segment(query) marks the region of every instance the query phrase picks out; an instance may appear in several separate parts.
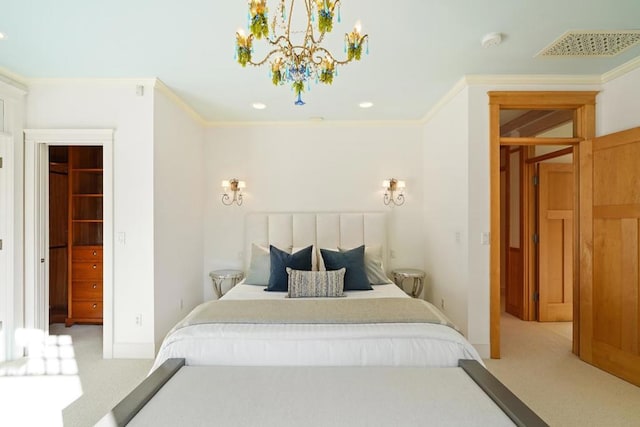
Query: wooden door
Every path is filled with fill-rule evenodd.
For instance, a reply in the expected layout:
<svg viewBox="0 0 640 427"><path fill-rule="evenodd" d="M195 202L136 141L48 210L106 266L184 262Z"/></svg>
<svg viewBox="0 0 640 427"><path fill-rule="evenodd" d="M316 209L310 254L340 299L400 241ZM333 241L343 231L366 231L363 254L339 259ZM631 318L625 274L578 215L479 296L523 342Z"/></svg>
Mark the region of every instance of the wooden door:
<svg viewBox="0 0 640 427"><path fill-rule="evenodd" d="M524 312L524 285L522 229L522 206L521 187L523 163L522 149L518 148L509 148L507 161L506 198L506 232L505 241L507 249L505 304L505 311L523 320Z"/></svg>
<svg viewBox="0 0 640 427"><path fill-rule="evenodd" d="M573 317L573 207L574 200L573 175L573 165L557 163L539 163L538 232L539 236L538 255L539 277L538 284L538 321L571 321Z"/></svg>
<svg viewBox="0 0 640 427"><path fill-rule="evenodd" d="M68 179L66 166L51 165L49 176L49 323L63 323L67 313L67 265L68 261L67 242L67 209L68 199L67 195Z"/></svg>
<svg viewBox="0 0 640 427"><path fill-rule="evenodd" d="M580 268L580 357L587 362L640 386L640 287L639 283L640 207L640 127L629 130L585 141L580 144Z"/></svg>

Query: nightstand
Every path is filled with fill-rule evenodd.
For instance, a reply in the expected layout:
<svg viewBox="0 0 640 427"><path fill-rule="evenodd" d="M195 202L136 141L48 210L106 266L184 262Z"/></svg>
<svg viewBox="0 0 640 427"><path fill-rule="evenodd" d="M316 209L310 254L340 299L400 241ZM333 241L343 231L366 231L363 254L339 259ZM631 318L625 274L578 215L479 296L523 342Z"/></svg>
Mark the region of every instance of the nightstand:
<svg viewBox="0 0 640 427"><path fill-rule="evenodd" d="M230 289L237 284L243 277L243 272L239 270L226 269L222 270L215 270L210 272L209 275L211 277L213 284L213 290L219 300L224 294L222 290L222 285L225 280L229 279L231 283Z"/></svg>
<svg viewBox="0 0 640 427"><path fill-rule="evenodd" d="M423 289L424 284L425 272L421 270L415 269L396 269L392 271L393 279L397 286L404 290L403 282L408 279L412 279L412 287L410 295L415 298L420 297Z"/></svg>

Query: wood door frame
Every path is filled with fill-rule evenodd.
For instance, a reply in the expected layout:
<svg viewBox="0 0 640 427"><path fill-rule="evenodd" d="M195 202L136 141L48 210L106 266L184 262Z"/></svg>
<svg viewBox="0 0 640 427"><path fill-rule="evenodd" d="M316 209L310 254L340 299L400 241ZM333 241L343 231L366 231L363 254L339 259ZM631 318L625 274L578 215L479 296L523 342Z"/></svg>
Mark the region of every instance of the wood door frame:
<svg viewBox="0 0 640 427"><path fill-rule="evenodd" d="M491 358L500 358L500 247L501 243L500 228L500 145L573 145L574 178L575 188L579 188L579 142L595 137L595 98L599 91L488 91L490 108L490 134L489 139L490 161L490 352ZM500 113L501 109L516 109L520 110L541 109L568 109L575 110L574 131L574 138L524 138L500 137ZM574 255L573 259L574 281L574 307L573 352L579 354L580 349L579 344L579 274L580 270L579 221L574 221ZM579 192L574 193L574 210L579 219Z"/></svg>

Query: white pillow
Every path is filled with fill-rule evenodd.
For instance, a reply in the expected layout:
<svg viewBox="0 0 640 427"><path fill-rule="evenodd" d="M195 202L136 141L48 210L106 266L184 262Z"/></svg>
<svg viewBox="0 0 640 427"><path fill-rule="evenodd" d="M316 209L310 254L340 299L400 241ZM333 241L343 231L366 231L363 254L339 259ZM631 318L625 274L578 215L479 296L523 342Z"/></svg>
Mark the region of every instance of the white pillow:
<svg viewBox="0 0 640 427"><path fill-rule="evenodd" d="M251 250L251 256L249 268L244 283L254 285L260 285L267 286L269 282L270 272L270 258L269 249L259 245L252 243Z"/></svg>
<svg viewBox="0 0 640 427"><path fill-rule="evenodd" d="M366 274L370 284L375 285L392 284L393 282L389 279L385 273L382 258L382 247L378 245L379 246L366 246L365 249L364 261ZM351 249L347 248L338 247L339 251L343 252Z"/></svg>

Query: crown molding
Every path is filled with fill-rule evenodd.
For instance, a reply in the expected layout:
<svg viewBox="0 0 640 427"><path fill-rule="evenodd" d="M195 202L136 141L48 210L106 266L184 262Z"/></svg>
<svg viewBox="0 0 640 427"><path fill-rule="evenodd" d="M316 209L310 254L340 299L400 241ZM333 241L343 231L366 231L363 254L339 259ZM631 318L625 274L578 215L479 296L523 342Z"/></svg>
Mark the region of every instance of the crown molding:
<svg viewBox="0 0 640 427"><path fill-rule="evenodd" d="M432 108L427 112L423 118L419 120L421 124L426 124L432 118L443 108L450 102L462 91L469 86L466 76L463 76Z"/></svg>
<svg viewBox="0 0 640 427"><path fill-rule="evenodd" d="M630 72L640 68L640 56L635 58L609 71L604 73L601 78L602 83L607 83Z"/></svg>
<svg viewBox="0 0 640 427"><path fill-rule="evenodd" d="M472 86L491 85L495 86L512 85L562 85L566 86L575 85L600 85L611 81L639 68L640 68L640 56L600 75L495 75L466 75L457 81L454 85L422 118L414 120L347 121L293 121L289 122L273 121L258 121L254 122L236 121L223 121L207 120L163 82L158 78L27 78L0 66L0 85L8 87L12 92L19 96L25 96L30 85L83 84L95 84L121 86L126 84L137 85L151 85L189 115L198 123L208 128L274 126L301 127L330 125L334 126L407 126L425 124L464 89Z"/></svg>
<svg viewBox="0 0 640 427"><path fill-rule="evenodd" d="M557 75L536 74L532 75L469 75L465 76L469 86L480 85L598 85L602 83L602 79L600 75Z"/></svg>
<svg viewBox="0 0 640 427"><path fill-rule="evenodd" d="M158 78L156 78L154 84L154 88L164 95L170 100L177 106L184 111L189 115L197 122L203 126L208 127L211 123L207 121L185 101Z"/></svg>
<svg viewBox="0 0 640 427"><path fill-rule="evenodd" d="M69 85L93 85L116 86L139 85L155 85L157 78L150 78L145 78L27 78L27 86L42 86L66 84Z"/></svg>
<svg viewBox="0 0 640 427"><path fill-rule="evenodd" d="M13 95L22 96L26 95L28 92L28 87L26 81L24 77L12 72L6 68L0 67L0 84L2 84L2 87L8 89Z"/></svg>
<svg viewBox="0 0 640 427"><path fill-rule="evenodd" d="M368 126L371 127L378 126L382 127L397 126L417 126L424 123L420 120L369 120L365 121L349 120L326 120L320 121L304 120L298 121L253 121L249 122L243 121L226 121L224 122L210 121L205 124L209 128L225 128L248 127L308 127L312 126L319 127L325 126L340 127Z"/></svg>
<svg viewBox="0 0 640 427"><path fill-rule="evenodd" d="M422 124L426 123L432 118L457 95L467 87L487 85L495 86L518 85L524 86L541 85L549 86L558 85L566 86L571 85L600 85L604 82L602 76L598 75L465 75L434 105L420 121Z"/></svg>

